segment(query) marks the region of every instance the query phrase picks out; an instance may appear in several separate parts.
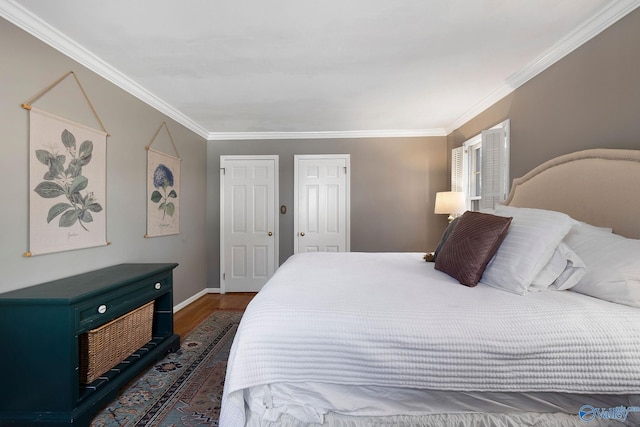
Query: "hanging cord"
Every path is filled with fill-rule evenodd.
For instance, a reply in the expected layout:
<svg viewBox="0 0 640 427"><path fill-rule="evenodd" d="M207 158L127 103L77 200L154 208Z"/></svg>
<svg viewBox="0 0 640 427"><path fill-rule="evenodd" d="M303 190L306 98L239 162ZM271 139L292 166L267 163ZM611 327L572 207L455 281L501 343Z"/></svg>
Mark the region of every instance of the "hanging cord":
<svg viewBox="0 0 640 427"><path fill-rule="evenodd" d="M53 83L44 89L36 95L21 105L21 107L27 110L31 110L31 105L38 100L70 75L73 75L74 78L83 95L89 106L94 116L98 122L103 132L108 136L111 136L106 130L95 109L82 85L77 77L73 71L69 71Z"/></svg>
<svg viewBox="0 0 640 427"><path fill-rule="evenodd" d="M155 133L150 142L146 147L145 145L145 150L150 150L151 146L155 140L159 133L163 127L165 128L169 137L170 141L178 159L180 159L180 157L177 149L171 134L167 125L166 126L166 122L162 122L162 123Z"/></svg>

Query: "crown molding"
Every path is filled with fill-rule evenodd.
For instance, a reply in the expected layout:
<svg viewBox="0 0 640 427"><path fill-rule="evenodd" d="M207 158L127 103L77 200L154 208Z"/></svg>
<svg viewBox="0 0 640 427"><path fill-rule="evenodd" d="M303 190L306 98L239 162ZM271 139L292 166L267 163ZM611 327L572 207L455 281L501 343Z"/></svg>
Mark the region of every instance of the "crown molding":
<svg viewBox="0 0 640 427"><path fill-rule="evenodd" d="M586 21L527 65L523 70L510 76L505 82L446 128L447 134L451 133L521 86L582 45L596 36L635 9L640 5L640 0L617 0L608 3L595 15Z"/></svg>
<svg viewBox="0 0 640 427"><path fill-rule="evenodd" d="M372 130L350 131L328 131L306 132L212 132L208 134L207 140L211 141L232 140L262 140L285 139L328 139L351 138L382 138L405 137L423 137L444 136L448 135L443 128L436 129L422 129L400 130Z"/></svg>
<svg viewBox="0 0 640 427"><path fill-rule="evenodd" d="M249 140L272 139L304 139L405 137L446 136L445 129L384 130L343 131L299 132L211 132L200 125L126 76L121 72L23 7L12 0L0 0L0 16L99 75L204 138L208 140Z"/></svg>
<svg viewBox="0 0 640 427"><path fill-rule="evenodd" d="M12 0L0 0L0 16L94 72L209 141L222 140L296 139L360 138L446 136L558 61L638 7L640 0L617 0L609 3L599 12L526 66L523 70L511 76L500 86L446 128L403 130L327 131L315 132L211 132L144 88L85 48L51 26Z"/></svg>
<svg viewBox="0 0 640 427"><path fill-rule="evenodd" d="M0 16L87 68L179 123L205 139L209 132L197 123L156 96L107 63L97 56L18 4L11 0L0 0Z"/></svg>

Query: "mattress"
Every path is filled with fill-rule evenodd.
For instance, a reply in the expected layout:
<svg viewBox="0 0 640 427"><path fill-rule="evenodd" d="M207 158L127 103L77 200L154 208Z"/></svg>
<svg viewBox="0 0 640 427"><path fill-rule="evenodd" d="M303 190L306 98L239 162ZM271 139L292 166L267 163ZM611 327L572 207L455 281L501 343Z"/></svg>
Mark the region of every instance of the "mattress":
<svg viewBox="0 0 640 427"><path fill-rule="evenodd" d="M472 288L465 287L424 261L420 253L314 253L295 255L285 262L247 308L231 349L223 398L221 425L245 425L248 415L246 401L263 386L271 384L319 384L459 392L526 393L564 393L582 395L640 395L640 310L603 301L568 291L548 291L519 296L482 285ZM296 412L285 403L262 400L263 412L269 412L271 417L290 417ZM336 412L328 405L318 420Z"/></svg>

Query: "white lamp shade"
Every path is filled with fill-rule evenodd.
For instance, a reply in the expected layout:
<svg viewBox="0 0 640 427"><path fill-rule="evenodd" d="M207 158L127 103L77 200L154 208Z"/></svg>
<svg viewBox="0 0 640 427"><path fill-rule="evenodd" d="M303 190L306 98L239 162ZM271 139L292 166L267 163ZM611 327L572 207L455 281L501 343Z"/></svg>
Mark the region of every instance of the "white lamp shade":
<svg viewBox="0 0 640 427"><path fill-rule="evenodd" d="M434 214L463 214L466 210L466 198L464 192L457 192L450 191L446 192L437 192L436 196Z"/></svg>

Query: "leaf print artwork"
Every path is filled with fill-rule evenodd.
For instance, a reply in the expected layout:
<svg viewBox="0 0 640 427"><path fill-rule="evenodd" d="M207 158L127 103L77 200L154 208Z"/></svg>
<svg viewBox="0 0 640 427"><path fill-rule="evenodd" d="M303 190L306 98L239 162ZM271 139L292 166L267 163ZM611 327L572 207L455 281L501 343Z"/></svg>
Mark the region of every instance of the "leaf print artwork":
<svg viewBox="0 0 640 427"><path fill-rule="evenodd" d="M173 216L175 212L175 204L171 201L168 200L172 198L174 199L178 197L177 192L172 188L174 184L174 179L173 174L167 166L163 164L159 164L156 168L153 175L153 185L156 189L151 196L151 201L154 203L160 203L157 209L163 212L163 220L166 215ZM158 191L162 189L162 193ZM171 189L167 194L170 187Z"/></svg>
<svg viewBox="0 0 640 427"><path fill-rule="evenodd" d="M32 106L29 115L29 184L28 188L29 200L29 245L28 256L103 246L108 244L106 237L107 208L106 179L106 163L107 133L39 109Z"/></svg>
<svg viewBox="0 0 640 427"><path fill-rule="evenodd" d="M104 209L97 201L93 192L87 191L89 180L82 174L83 168L91 162L93 150L93 142L88 140L83 141L78 149L76 145L76 139L74 135L65 128L61 135L61 141L67 154L60 154L57 147L52 144L48 150L40 149L35 151L36 159L47 167L48 171L43 176L43 181L36 186L34 190L41 198L52 199L64 196L68 200L52 205L47 214L47 224L59 216L58 227L70 227L78 223L83 230L89 231L85 224L93 222L93 213L100 213ZM68 157L70 162L66 165Z"/></svg>

